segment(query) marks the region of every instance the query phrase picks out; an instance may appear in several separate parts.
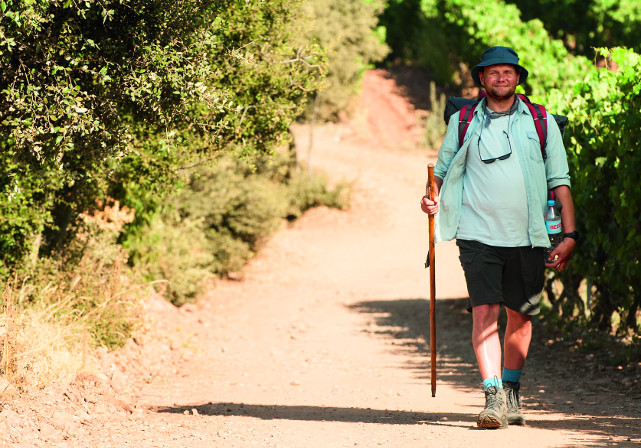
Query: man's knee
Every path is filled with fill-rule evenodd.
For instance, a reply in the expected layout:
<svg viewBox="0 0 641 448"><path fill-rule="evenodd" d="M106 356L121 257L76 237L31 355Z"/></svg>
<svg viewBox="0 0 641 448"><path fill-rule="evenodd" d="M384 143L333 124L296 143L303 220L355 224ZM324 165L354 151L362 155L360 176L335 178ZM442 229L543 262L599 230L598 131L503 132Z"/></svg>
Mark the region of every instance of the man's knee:
<svg viewBox="0 0 641 448"><path fill-rule="evenodd" d="M508 309L507 313L508 325L508 331L512 333L517 335L526 337L530 335L532 330L532 316L521 313Z"/></svg>
<svg viewBox="0 0 641 448"><path fill-rule="evenodd" d="M498 316L500 311L500 304L496 303L489 304L485 304L476 306L472 308L473 320L476 322L492 322L498 320Z"/></svg>
<svg viewBox="0 0 641 448"><path fill-rule="evenodd" d="M531 325L532 317L531 315L526 314L513 310L506 308L506 312L508 321L508 323L512 323L516 325L516 326Z"/></svg>

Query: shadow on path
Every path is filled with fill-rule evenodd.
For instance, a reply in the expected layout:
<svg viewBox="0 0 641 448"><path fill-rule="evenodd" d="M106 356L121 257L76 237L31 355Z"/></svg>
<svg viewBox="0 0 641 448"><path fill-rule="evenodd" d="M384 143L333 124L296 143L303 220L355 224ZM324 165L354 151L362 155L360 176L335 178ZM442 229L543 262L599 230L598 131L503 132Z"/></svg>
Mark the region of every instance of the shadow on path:
<svg viewBox="0 0 641 448"><path fill-rule="evenodd" d="M231 403L206 403L208 404L188 405L173 407L160 407L155 410L160 413L177 413L182 414L196 409L199 415L214 416L241 416L259 418L265 420L324 421L331 422L348 422L399 425L436 424L442 421L449 426L457 426L472 430L477 417L471 414L443 413L429 413L406 411L320 406L281 405Z"/></svg>
<svg viewBox="0 0 641 448"><path fill-rule="evenodd" d="M555 430L574 430L606 438L618 438L617 446L625 446L621 439L630 439L632 444L641 445L641 399L618 392L612 379L605 379L611 387L603 387L603 376L596 372L575 369L576 359L569 353L552 349L546 345L540 322L536 318L533 322L533 338L527 363L522 380L522 392L526 414L529 409L545 413L562 413L566 417L560 420L532 420L528 422L529 426ZM429 341L429 300L421 298L402 298L394 300L368 300L351 305L350 309L362 313L371 314L374 324L362 330L392 341L392 350L414 355L407 368L413 369L418 377L429 383L430 370ZM463 390L478 391L480 387L480 377L471 343L472 319L467 310L467 298L457 299L439 299L436 304L437 352L437 383L444 382ZM505 312L503 308L499 322L499 329L502 336L505 326ZM607 441L602 446L613 446Z"/></svg>
<svg viewBox="0 0 641 448"><path fill-rule="evenodd" d="M171 407L159 407L152 409L159 413L188 414L196 410L199 415L208 416L257 418L263 420L281 420L319 422L338 422L395 425L429 425L455 427L475 431L479 430L475 424L477 415L458 413L431 413L391 410L336 407L326 406L280 405L233 403L210 403L203 404L189 404ZM590 419L584 418L580 420L530 420L528 426L545 430L559 430L583 432L600 436L603 440L592 442L591 446L597 447L620 446L638 446L638 440L630 440L629 444L620 440L612 440L612 432L620 436L622 434L616 432L619 425L634 425L633 419ZM592 425L593 429L586 430L586 424Z"/></svg>
<svg viewBox="0 0 641 448"><path fill-rule="evenodd" d="M590 442L590 447L641 446L641 403L633 397L616 397L611 393L599 393L576 386L591 382L591 377L575 378L571 381L563 380L561 372L569 370L562 353L554 354L538 348L528 360L528 370L536 372L522 379L525 413L531 412L528 427L551 431L570 431L599 439ZM236 416L273 420L348 422L395 425L420 425L451 426L475 430L476 413L430 413L406 411L303 405L248 404L231 402L211 403L185 404L172 407L152 407L158 413L186 414L195 409L200 415L229 417ZM412 369L418 377L429 383L429 347L427 343L429 332L429 301L421 298L392 300L368 300L349 306L353 311L371 314L372 323L360 330L388 340L390 350L410 355L411 360L406 367ZM478 394L480 381L470 340L472 319L466 311L467 299L440 299L437 303L437 345L438 355L437 382ZM504 329L504 316L499 326Z"/></svg>
<svg viewBox="0 0 641 448"><path fill-rule="evenodd" d="M418 298L411 299L377 300L359 302L349 307L358 312L372 314L375 325L362 331L393 339L395 350L409 352L418 355L407 367L413 369L419 378L429 380L430 376L429 335L429 300ZM477 377L475 356L471 344L471 317L465 309L468 299L438 299L436 310L437 344L437 382L451 383L456 386L477 390L479 382Z"/></svg>

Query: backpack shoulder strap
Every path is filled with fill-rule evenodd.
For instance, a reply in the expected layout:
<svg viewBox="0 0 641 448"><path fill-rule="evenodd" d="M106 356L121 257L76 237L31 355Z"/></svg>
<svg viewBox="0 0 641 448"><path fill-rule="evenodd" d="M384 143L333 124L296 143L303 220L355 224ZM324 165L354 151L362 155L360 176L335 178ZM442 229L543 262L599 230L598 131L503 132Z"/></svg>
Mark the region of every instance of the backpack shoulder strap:
<svg viewBox="0 0 641 448"><path fill-rule="evenodd" d="M547 120L545 107L543 105L527 102L525 103L532 114L533 120L534 120L535 128L539 138L543 160L546 160L547 156L546 150L547 134L548 130L547 125Z"/></svg>
<svg viewBox="0 0 641 448"><path fill-rule="evenodd" d="M530 111L534 121L536 131L539 138L543 160L545 161L547 157L546 149L547 135L547 120L545 107L543 105L532 103L526 95L522 94L516 94L524 103Z"/></svg>
<svg viewBox="0 0 641 448"><path fill-rule="evenodd" d="M473 114L478 104L479 103L468 105L463 106L460 110L459 119L458 133L459 141L459 149L463 144L465 135L473 118Z"/></svg>

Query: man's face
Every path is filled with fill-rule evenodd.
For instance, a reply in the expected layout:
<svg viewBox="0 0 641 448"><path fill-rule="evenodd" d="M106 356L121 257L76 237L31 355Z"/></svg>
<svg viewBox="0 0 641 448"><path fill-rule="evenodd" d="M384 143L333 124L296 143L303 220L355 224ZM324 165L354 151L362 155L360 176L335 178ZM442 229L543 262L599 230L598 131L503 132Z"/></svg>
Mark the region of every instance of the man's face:
<svg viewBox="0 0 641 448"><path fill-rule="evenodd" d="M519 81L520 75L513 65L506 64L487 66L483 71L479 71L479 78L488 96L498 100L503 100L511 98L514 94Z"/></svg>

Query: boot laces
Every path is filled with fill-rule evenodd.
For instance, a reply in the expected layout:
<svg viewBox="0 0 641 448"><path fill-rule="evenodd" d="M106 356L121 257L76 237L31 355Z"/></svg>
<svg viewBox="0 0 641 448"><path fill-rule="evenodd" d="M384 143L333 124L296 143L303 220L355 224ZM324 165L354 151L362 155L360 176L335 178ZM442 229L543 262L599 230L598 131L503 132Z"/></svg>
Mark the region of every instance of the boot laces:
<svg viewBox="0 0 641 448"><path fill-rule="evenodd" d="M486 400L486 404L485 408L489 410L493 410L498 411L501 407L501 401L498 396L498 388L495 386L489 386L485 391Z"/></svg>
<svg viewBox="0 0 641 448"><path fill-rule="evenodd" d="M504 384L504 388L506 391L506 397L507 401L508 409L520 409L521 405L521 402L519 390L519 385L510 385L506 388Z"/></svg>

